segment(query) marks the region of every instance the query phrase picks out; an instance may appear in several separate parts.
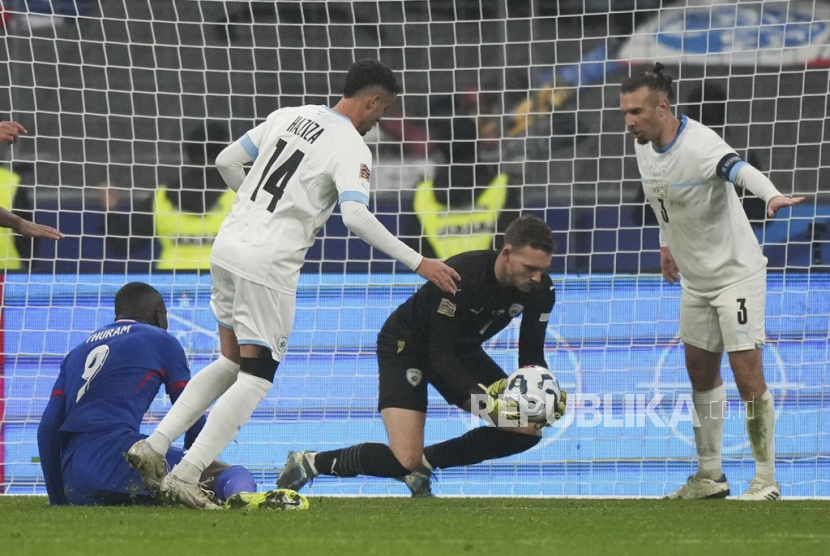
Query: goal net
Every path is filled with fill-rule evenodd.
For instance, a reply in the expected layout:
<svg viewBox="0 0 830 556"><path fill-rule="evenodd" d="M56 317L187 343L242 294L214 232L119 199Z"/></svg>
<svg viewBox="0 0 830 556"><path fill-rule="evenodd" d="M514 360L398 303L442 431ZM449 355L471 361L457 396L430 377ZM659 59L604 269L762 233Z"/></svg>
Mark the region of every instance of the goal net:
<svg viewBox="0 0 830 556"><path fill-rule="evenodd" d="M656 219L644 202L632 146L619 111L619 83L659 59L677 81L678 110L711 126L788 195L806 195L807 201L767 222L762 203L747 194L743 204L769 261L765 374L777 403L777 473L784 496L830 497L830 374L827 349L830 314L830 212L827 102L830 55L830 6L826 1L593 1L421 0L248 2L144 0L17 0L4 3L0 79L1 119L18 121L29 131L14 145L0 145L0 205L67 234L60 242L3 235L0 371L0 493L44 494L35 434L64 354L113 318L113 295L126 281L147 281L166 296L173 332L197 372L218 355L217 327L208 307L210 282L203 258L231 200L211 163L218 150L282 107L337 102L348 66L359 58L378 58L396 71L404 91L388 116L365 138L374 153L372 209L390 230L426 254L443 258L460 250L498 247L504 227L520 213L542 215L554 229L558 246L551 271L558 292L545 346L549 364L572 397L566 420L545 431L541 444L519 456L438 472L433 489L439 495L660 496L677 488L695 468L690 389L678 336L679 288L660 279ZM221 458L251 469L263 489L272 485L290 449L325 450L365 441L387 441L377 404L376 334L386 317L423 282L350 234L335 212L310 252L301 281L294 330L272 391ZM729 403L724 439L725 473L738 493L755 474L740 399L727 365L723 368ZM452 438L482 424L430 392L426 444ZM362 478L320 478L309 491L315 494L404 495L407 487L396 481ZM517 365L518 327L512 326L484 346L508 373ZM148 433L170 406L160 395L146 417Z"/></svg>

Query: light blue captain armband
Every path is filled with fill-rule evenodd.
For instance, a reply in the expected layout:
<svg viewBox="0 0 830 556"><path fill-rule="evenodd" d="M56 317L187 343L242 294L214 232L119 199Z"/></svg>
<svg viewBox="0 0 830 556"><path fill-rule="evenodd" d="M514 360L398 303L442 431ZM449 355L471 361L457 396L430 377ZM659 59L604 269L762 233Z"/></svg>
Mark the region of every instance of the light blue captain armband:
<svg viewBox="0 0 830 556"><path fill-rule="evenodd" d="M728 181L735 183L736 177L740 170L744 167L748 165L748 162L742 161L734 166L730 169Z"/></svg>
<svg viewBox="0 0 830 556"><path fill-rule="evenodd" d="M259 151L258 147L254 144L247 132L244 136L239 139L239 142L243 148L249 155L254 161L258 157Z"/></svg>
<svg viewBox="0 0 830 556"><path fill-rule="evenodd" d="M338 198L338 203L342 204L343 202L350 201L355 201L360 203L368 207L369 203L369 197L365 193L357 191L347 191L340 194Z"/></svg>

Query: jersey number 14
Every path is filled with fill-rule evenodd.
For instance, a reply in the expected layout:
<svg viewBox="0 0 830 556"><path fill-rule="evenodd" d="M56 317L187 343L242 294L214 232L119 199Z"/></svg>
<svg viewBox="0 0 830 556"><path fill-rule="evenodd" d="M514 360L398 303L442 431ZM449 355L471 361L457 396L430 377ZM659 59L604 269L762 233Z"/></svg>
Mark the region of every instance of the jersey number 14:
<svg viewBox="0 0 830 556"><path fill-rule="evenodd" d="M272 198L267 208L268 212L274 212L277 203L283 194L286 185L290 180L300 164L303 158L305 153L299 150L295 151L277 167L276 163L284 151L287 143L281 138L276 145L276 150L266 165L265 169L251 197L251 201L255 201L260 188L265 191L271 194Z"/></svg>

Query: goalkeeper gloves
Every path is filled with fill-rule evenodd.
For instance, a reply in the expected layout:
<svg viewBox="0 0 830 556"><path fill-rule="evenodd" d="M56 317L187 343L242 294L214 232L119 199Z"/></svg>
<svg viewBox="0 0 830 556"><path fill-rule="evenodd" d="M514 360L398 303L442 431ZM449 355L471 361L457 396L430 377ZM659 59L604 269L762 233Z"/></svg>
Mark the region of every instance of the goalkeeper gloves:
<svg viewBox="0 0 830 556"><path fill-rule="evenodd" d="M480 384L481 387L484 388L491 397L496 398L506 390L507 382L507 378L502 378L492 384L486 388Z"/></svg>
<svg viewBox="0 0 830 556"><path fill-rule="evenodd" d="M488 395L491 399L493 406L492 414L497 415L499 419L514 420L520 420L520 415L518 405L515 401L504 400L499 397L505 390L507 385L507 379L503 378L495 382L488 387L482 384L478 384Z"/></svg>
<svg viewBox="0 0 830 556"><path fill-rule="evenodd" d="M506 389L507 383L507 379L503 378L486 387L482 384L478 385L485 390L492 400L493 408L492 413L497 415L500 418L512 421L517 421L521 418L517 402L502 399L500 396ZM554 419L553 422L544 421L534 423L537 429L545 427L552 426L554 422L562 418L566 414L568 393L560 389L560 397L553 414Z"/></svg>
<svg viewBox="0 0 830 556"><path fill-rule="evenodd" d="M566 391L560 389L560 398L557 404L553 414L554 422L562 418L566 412L567 406L567 401L568 395ZM553 422L544 421L535 424L537 429L552 426Z"/></svg>
<svg viewBox="0 0 830 556"><path fill-rule="evenodd" d="M568 394L565 390L560 390L560 398L558 403L554 412L554 416L555 420L559 420L565 415L567 407L567 402Z"/></svg>

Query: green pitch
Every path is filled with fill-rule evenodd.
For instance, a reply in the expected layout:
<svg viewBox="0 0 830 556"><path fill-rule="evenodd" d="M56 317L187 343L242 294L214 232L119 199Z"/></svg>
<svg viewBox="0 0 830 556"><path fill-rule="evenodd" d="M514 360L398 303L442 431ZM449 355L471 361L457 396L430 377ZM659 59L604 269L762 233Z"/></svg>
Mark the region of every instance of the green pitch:
<svg viewBox="0 0 830 556"><path fill-rule="evenodd" d="M765 555L826 555L830 549L830 501L781 501L769 503L747 503L731 501L694 501L479 498L418 500L406 498L313 498L308 512L203 512L169 508L45 508L45 498L0 496L0 553L5 556L124 555L160 556L217 555L309 556L376 555L390 556L417 555L544 556L573 555L683 555L692 554Z"/></svg>

